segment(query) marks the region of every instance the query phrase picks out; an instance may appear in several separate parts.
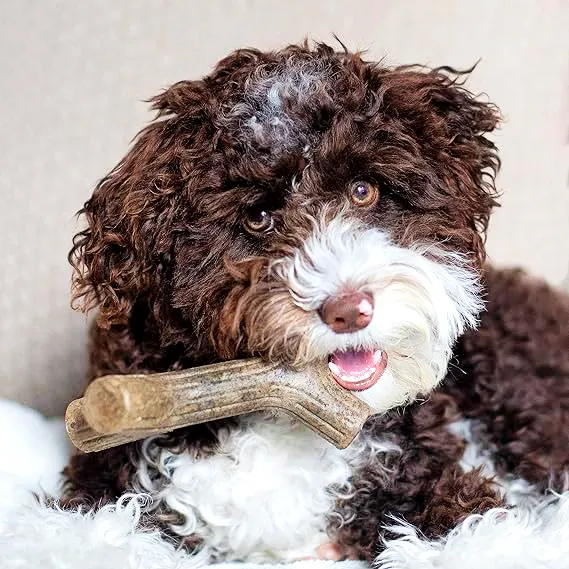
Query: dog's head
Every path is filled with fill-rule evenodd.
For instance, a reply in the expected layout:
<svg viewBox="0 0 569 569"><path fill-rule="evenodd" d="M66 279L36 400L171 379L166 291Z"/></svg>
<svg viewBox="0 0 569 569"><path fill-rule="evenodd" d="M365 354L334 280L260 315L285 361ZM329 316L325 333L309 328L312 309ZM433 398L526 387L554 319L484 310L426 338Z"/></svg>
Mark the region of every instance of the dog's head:
<svg viewBox="0 0 569 569"><path fill-rule="evenodd" d="M179 82L152 100L159 117L141 132L129 153L99 185L83 210L89 226L76 237L71 259L76 268L75 295L87 309L98 305L100 326L128 323L136 306L144 303L165 347L175 343L207 359L255 355L297 366L327 358L336 381L358 392L379 412L430 391L444 376L455 340L466 328L474 325L481 306L479 274L484 258L483 238L495 199L494 176L499 165L494 146L484 135L496 127L499 117L494 106L477 100L459 84L460 75L449 69L430 70L419 67L388 68L323 45L302 45L270 53L242 49L225 58L205 80Z"/></svg>

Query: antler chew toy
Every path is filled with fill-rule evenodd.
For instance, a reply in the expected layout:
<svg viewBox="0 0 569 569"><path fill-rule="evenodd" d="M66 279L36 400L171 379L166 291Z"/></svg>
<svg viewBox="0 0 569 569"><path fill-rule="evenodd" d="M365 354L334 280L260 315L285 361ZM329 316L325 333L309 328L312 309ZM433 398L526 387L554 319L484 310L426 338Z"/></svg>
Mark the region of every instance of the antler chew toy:
<svg viewBox="0 0 569 569"><path fill-rule="evenodd" d="M345 448L352 442L372 412L368 405L337 385L324 366L301 371L290 370L255 359L229 361L181 371L144 375L111 375L96 379L88 387L83 398L73 401L66 410L66 426L69 436L76 447L85 452L93 452L196 424L262 410L277 409L285 411L297 418L338 448Z"/></svg>

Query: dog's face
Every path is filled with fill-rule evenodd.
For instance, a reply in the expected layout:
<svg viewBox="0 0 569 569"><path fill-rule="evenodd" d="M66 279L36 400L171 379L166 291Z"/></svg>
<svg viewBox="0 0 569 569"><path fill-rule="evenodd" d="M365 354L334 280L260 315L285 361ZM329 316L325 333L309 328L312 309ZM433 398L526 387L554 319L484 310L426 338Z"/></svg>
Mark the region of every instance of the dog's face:
<svg viewBox="0 0 569 569"><path fill-rule="evenodd" d="M89 227L76 238L72 258L77 268L76 296L84 298L87 307L98 305L101 325L127 322L142 303L153 316L164 345L182 344L206 360L254 355L296 366L327 359L334 378L381 411L430 391L444 376L455 338L475 322L481 305L478 276L484 256L482 239L494 200L494 176L498 163L493 146L483 135L497 126L496 110L459 87L453 72L406 68L389 69L362 61L358 55L336 52L325 46L299 46L268 54L246 49L230 55L203 81L178 83L152 101L160 116L140 134L131 152L99 185L85 207Z"/></svg>

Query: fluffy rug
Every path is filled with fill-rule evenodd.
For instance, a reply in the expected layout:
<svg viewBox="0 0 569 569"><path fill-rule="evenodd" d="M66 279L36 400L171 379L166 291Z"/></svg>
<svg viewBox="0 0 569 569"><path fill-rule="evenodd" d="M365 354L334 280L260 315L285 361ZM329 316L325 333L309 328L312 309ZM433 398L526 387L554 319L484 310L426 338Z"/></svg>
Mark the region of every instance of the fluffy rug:
<svg viewBox="0 0 569 569"><path fill-rule="evenodd" d="M95 512L85 511L69 512L47 507L35 499L33 492L42 492L57 496L60 482L59 473L67 459L70 449L61 420L46 420L34 411L10 402L0 401L0 433L7 435L0 438L0 556L2 569L168 569L195 569L205 565L206 561L198 555L192 556L177 549L155 532L145 530L139 523L141 510L147 498L143 495L124 495L118 503ZM537 504L514 510L493 509L483 516L471 516L441 541L429 541L421 537L414 528L394 520L392 530L399 535L376 560L376 567L383 569L569 569L569 493L557 496L552 494ZM324 561L304 561L291 564L297 569L328 569L331 564L336 569L365 569L365 564L351 561L335 563ZM235 564L236 569L251 569L256 566L249 564ZM217 565L218 569L228 569L228 565Z"/></svg>

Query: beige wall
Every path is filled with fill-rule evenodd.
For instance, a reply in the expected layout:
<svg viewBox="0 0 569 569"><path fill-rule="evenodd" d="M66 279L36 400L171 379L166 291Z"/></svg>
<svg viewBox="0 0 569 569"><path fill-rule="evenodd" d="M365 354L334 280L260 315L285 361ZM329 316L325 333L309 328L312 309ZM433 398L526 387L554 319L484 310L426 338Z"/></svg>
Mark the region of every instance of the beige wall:
<svg viewBox="0 0 569 569"><path fill-rule="evenodd" d="M283 2L253 0L213 1L104 0L85 2L74 0L3 0L0 24L0 256L2 271L0 275L0 397L16 398L50 413L61 412L65 401L77 391L84 362L85 318L68 310L69 269L65 260L75 226L73 216L98 179L122 156L130 139L149 117L141 101L175 80L203 75L227 51L246 45L268 48L310 37L331 42L334 32L351 48L367 48L373 58L386 55L389 62L443 64L465 67L482 58L469 83L473 91L484 91L501 106L507 120L497 138L502 151L503 169L500 179L504 204L493 220L488 246L492 259L499 264L520 264L558 284L569 270L569 0L397 0L290 0Z"/></svg>

